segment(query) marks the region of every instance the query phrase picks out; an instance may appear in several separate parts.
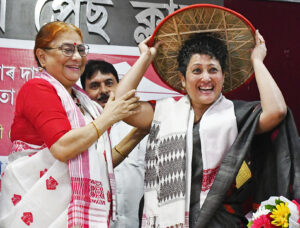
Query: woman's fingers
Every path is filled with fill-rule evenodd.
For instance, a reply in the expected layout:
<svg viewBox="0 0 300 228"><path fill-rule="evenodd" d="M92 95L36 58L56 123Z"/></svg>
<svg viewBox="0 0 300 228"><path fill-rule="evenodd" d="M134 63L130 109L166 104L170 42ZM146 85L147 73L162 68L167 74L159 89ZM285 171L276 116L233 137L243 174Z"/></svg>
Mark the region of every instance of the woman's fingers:
<svg viewBox="0 0 300 228"><path fill-rule="evenodd" d="M126 93L121 97L118 99L123 100L127 100L135 95L136 91L134 88L133 90L131 90Z"/></svg>
<svg viewBox="0 0 300 228"><path fill-rule="evenodd" d="M258 45L260 45L265 43L263 36L259 33L259 30L256 30L256 36L255 37L257 46Z"/></svg>
<svg viewBox="0 0 300 228"><path fill-rule="evenodd" d="M104 109L113 120L113 122L116 122L135 114L139 112L138 108L140 104L139 103L139 97L135 97L136 90L131 90L118 99L115 99L113 92L110 96L109 100L106 105Z"/></svg>
<svg viewBox="0 0 300 228"><path fill-rule="evenodd" d="M137 109L140 105L140 103L136 102L137 103L133 103L129 105L128 106L128 110L130 111L134 111L132 110L137 111L134 109Z"/></svg>
<svg viewBox="0 0 300 228"><path fill-rule="evenodd" d="M125 101L124 105L126 106L127 105L134 104L132 103L137 103L139 101L139 97L135 96L135 92L136 92L135 90L131 90L120 98L120 102L123 101Z"/></svg>
<svg viewBox="0 0 300 228"><path fill-rule="evenodd" d="M154 46L153 47L157 50L164 42L160 40L160 41L155 42Z"/></svg>
<svg viewBox="0 0 300 228"><path fill-rule="evenodd" d="M139 97L135 96L127 100L126 101L128 105L130 104L137 103L139 101Z"/></svg>
<svg viewBox="0 0 300 228"><path fill-rule="evenodd" d="M251 58L252 61L257 60L263 61L266 55L267 51L264 39L262 35L260 34L258 30L256 30L255 38L256 44L253 50L252 49Z"/></svg>
<svg viewBox="0 0 300 228"><path fill-rule="evenodd" d="M151 37L150 35L149 37L148 37L141 42L145 44L146 44L150 41Z"/></svg>
<svg viewBox="0 0 300 228"><path fill-rule="evenodd" d="M109 97L109 98L107 102L107 103L115 100L115 96L113 92L111 90Z"/></svg>

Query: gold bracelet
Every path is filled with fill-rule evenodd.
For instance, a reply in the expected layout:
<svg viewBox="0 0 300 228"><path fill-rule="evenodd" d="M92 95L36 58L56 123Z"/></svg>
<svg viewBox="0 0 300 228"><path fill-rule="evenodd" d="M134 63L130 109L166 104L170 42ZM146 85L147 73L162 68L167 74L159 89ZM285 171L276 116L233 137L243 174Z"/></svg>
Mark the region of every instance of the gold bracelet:
<svg viewBox="0 0 300 228"><path fill-rule="evenodd" d="M98 138L100 138L101 134L100 130L97 128L96 124L92 121L91 123L94 127L96 129Z"/></svg>
<svg viewBox="0 0 300 228"><path fill-rule="evenodd" d="M116 152L117 152L124 158L128 157L126 156L128 155L123 154L123 152L120 152L117 148L117 146L114 147L114 148Z"/></svg>

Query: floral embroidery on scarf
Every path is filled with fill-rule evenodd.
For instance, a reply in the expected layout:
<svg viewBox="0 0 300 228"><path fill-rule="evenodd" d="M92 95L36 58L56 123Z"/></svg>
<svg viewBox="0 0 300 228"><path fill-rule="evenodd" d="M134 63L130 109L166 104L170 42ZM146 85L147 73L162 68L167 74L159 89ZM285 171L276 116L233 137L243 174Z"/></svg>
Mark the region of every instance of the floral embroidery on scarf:
<svg viewBox="0 0 300 228"><path fill-rule="evenodd" d="M202 191L206 191L210 189L216 177L217 173L219 169L219 167L215 167L217 168L211 169L203 170L203 178L202 187Z"/></svg>
<svg viewBox="0 0 300 228"><path fill-rule="evenodd" d="M22 217L21 218L26 225L30 226L31 224L32 222L33 224L33 216L31 212L24 212Z"/></svg>
<svg viewBox="0 0 300 228"><path fill-rule="evenodd" d="M13 204L15 205L19 202L21 201L22 197L21 195L15 194L14 195L11 199Z"/></svg>
<svg viewBox="0 0 300 228"><path fill-rule="evenodd" d="M105 199L104 193L103 189L102 184L100 181L90 180L89 184L90 188L90 194L89 194L91 198L92 202L93 200L95 201L99 201L101 199Z"/></svg>
<svg viewBox="0 0 300 228"><path fill-rule="evenodd" d="M83 199L87 202L92 202L98 204L104 205L106 204L105 197L105 193L103 189L102 183L101 181L97 181L86 178L81 178L75 177L77 178L73 178L73 189L75 189L74 193L74 199L79 200L83 200Z"/></svg>
<svg viewBox="0 0 300 228"><path fill-rule="evenodd" d="M51 175L46 181L46 186L48 190L56 190L56 185L57 187L58 183Z"/></svg>
<svg viewBox="0 0 300 228"><path fill-rule="evenodd" d="M15 141L14 142L12 147L12 151L14 152L18 152L26 150L35 150L38 148L34 147L33 147L26 143L18 140L17 140ZM38 149L42 149L46 147L46 145L44 144Z"/></svg>
<svg viewBox="0 0 300 228"><path fill-rule="evenodd" d="M40 178L49 170L47 169L43 169L45 170L41 170L40 173Z"/></svg>

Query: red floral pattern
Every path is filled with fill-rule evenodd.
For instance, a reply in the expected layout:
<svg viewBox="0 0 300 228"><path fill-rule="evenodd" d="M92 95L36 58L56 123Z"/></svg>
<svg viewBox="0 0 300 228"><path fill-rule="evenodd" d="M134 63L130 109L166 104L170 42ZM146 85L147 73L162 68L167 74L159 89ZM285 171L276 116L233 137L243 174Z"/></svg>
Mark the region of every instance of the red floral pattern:
<svg viewBox="0 0 300 228"><path fill-rule="evenodd" d="M102 184L101 182L93 180L90 180L89 187L90 185L90 190L89 194L92 200L96 200L97 201L101 199L105 199L104 193L103 189Z"/></svg>
<svg viewBox="0 0 300 228"><path fill-rule="evenodd" d="M58 183L51 175L46 181L46 186L48 190L56 190L56 185L57 187Z"/></svg>
<svg viewBox="0 0 300 228"><path fill-rule="evenodd" d="M13 204L15 205L19 202L21 201L22 197L21 195L15 194L14 195L11 199Z"/></svg>
<svg viewBox="0 0 300 228"><path fill-rule="evenodd" d="M219 167L214 168L216 169L209 169L203 170L203 176L202 187L202 191L206 191L210 189L214 181L216 176L219 169Z"/></svg>
<svg viewBox="0 0 300 228"><path fill-rule="evenodd" d="M46 145L44 144L38 148L35 148L24 142L17 140L13 142L12 151L13 152L20 152L26 150L38 150L42 149L46 147Z"/></svg>
<svg viewBox="0 0 300 228"><path fill-rule="evenodd" d="M41 170L40 173L40 178L49 170L45 169L43 170Z"/></svg>
<svg viewBox="0 0 300 228"><path fill-rule="evenodd" d="M79 200L84 200L87 202L93 202L93 203L105 205L106 203L105 199L105 195L101 181L92 180L87 178L72 178L72 188L74 191L73 193L74 199Z"/></svg>
<svg viewBox="0 0 300 228"><path fill-rule="evenodd" d="M31 212L24 212L22 217L21 218L26 225L30 226L31 223L33 223L33 216Z"/></svg>

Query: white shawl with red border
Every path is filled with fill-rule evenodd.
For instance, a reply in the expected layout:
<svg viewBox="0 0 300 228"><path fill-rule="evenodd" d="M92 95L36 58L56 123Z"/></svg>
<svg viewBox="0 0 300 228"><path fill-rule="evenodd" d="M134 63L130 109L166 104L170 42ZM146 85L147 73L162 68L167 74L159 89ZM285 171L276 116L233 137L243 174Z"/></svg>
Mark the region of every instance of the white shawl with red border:
<svg viewBox="0 0 300 228"><path fill-rule="evenodd" d="M144 196L145 200L142 227L158 227L162 228L173 227L189 227L189 205L191 178L191 165L193 149L193 135L194 113L189 98L186 96L177 101L171 98L158 101L155 108L155 112L149 136L146 154L145 175L145 192ZM201 145L203 164L203 175L202 190L200 196L200 207L202 206L211 187L223 158L233 143L238 133L236 120L233 103L221 95L209 108L202 116L199 130Z"/></svg>
<svg viewBox="0 0 300 228"><path fill-rule="evenodd" d="M89 149L70 161L68 165L55 159L45 145L40 146L32 145L19 141L14 141L12 152L9 158L9 163L4 172L1 180L0 205L0 221L1 227L68 227L101 227L105 228L109 226L110 216L115 209L115 199L114 195L115 187L115 182L113 172L110 142L106 131ZM81 112L66 89L54 78L44 71L38 76L48 81L54 86L70 121L72 129L82 127L100 115L100 110L95 103L88 98L85 94L78 89L74 88L76 96L87 112L85 117Z"/></svg>

